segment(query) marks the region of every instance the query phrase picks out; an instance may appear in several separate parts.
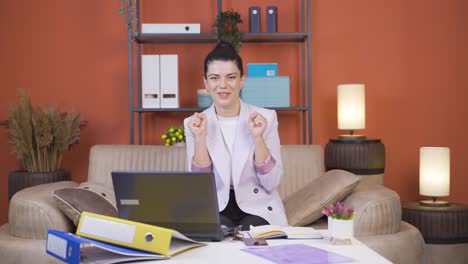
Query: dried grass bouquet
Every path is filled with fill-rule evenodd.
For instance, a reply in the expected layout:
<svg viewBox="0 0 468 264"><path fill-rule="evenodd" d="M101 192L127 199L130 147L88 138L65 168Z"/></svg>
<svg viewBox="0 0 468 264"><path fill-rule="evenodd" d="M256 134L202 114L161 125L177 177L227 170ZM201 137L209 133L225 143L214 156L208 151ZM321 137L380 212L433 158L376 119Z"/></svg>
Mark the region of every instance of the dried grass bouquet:
<svg viewBox="0 0 468 264"><path fill-rule="evenodd" d="M15 153L23 168L29 172L53 172L60 169L63 153L79 140L80 134L80 114L72 111L67 113L60 113L57 107L53 107L45 109L38 106L34 109L26 92L21 92L19 96L20 98L20 103L9 106L8 123L9 136L13 151Z"/></svg>

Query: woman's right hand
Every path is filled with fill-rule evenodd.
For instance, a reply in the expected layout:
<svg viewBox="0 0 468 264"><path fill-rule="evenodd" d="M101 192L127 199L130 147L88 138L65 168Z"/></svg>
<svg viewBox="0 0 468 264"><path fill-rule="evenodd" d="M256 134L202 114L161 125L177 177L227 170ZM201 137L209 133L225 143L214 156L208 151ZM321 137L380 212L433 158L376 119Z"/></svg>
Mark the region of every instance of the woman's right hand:
<svg viewBox="0 0 468 264"><path fill-rule="evenodd" d="M207 119L206 115L203 113L194 113L191 118L188 124L190 131L193 135L195 138L206 137L207 133L208 120Z"/></svg>

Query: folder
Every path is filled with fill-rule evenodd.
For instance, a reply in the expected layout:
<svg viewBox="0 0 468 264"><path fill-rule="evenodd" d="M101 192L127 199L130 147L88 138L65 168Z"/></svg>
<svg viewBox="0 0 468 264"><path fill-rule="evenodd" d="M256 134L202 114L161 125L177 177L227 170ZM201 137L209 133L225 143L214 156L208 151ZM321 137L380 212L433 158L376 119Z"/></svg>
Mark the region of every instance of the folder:
<svg viewBox="0 0 468 264"><path fill-rule="evenodd" d="M178 55L160 55L160 78L161 104L161 108L179 108L179 91L178 87L179 83L178 78Z"/></svg>
<svg viewBox="0 0 468 264"><path fill-rule="evenodd" d="M188 238L176 231L171 229L150 225L133 221L86 212L83 212L78 225L76 233L81 236L109 243L145 251L161 254L165 256L172 256L190 249L206 245L205 243L198 242Z"/></svg>
<svg viewBox="0 0 468 264"><path fill-rule="evenodd" d="M167 259L168 257L160 254L156 254L109 244L86 238L70 233L62 231L49 229L48 232L46 242L46 253L66 263L76 264L83 263L118 263L131 261L152 260Z"/></svg>
<svg viewBox="0 0 468 264"><path fill-rule="evenodd" d="M160 59L159 55L142 55L142 69L141 73L142 83L142 108L160 108L160 74L159 70L160 66Z"/></svg>

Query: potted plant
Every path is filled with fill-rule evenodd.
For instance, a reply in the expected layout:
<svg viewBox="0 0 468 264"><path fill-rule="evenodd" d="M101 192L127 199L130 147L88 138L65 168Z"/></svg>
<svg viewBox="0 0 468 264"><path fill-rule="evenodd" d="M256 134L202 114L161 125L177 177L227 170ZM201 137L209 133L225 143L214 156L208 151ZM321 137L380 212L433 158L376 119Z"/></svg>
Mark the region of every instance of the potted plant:
<svg viewBox="0 0 468 264"><path fill-rule="evenodd" d="M20 102L9 107L7 128L12 149L21 165L21 170L11 172L9 176L9 200L18 191L25 188L39 184L71 179L69 172L61 169L61 164L63 153L79 140L80 132L80 115L74 112L60 113L58 108L54 107L47 109L40 107L33 108L27 93L21 91L20 96Z"/></svg>
<svg viewBox="0 0 468 264"><path fill-rule="evenodd" d="M333 205L328 208L323 209L322 213L328 216L328 228L332 242L336 243L340 241L344 241L346 243L351 243L350 239L353 235L353 232L355 212L353 208L345 209L343 202L337 202L336 205Z"/></svg>
<svg viewBox="0 0 468 264"><path fill-rule="evenodd" d="M185 146L186 134L183 127L177 128L173 126L170 126L167 131L163 134L162 133L161 137L164 141L165 146Z"/></svg>
<svg viewBox="0 0 468 264"><path fill-rule="evenodd" d="M231 10L221 12L217 17L213 26L215 27L216 31L216 38L218 42L223 42L230 43L238 52L241 46L241 42L244 35L239 29L237 25L244 22L241 18L240 13L231 9Z"/></svg>

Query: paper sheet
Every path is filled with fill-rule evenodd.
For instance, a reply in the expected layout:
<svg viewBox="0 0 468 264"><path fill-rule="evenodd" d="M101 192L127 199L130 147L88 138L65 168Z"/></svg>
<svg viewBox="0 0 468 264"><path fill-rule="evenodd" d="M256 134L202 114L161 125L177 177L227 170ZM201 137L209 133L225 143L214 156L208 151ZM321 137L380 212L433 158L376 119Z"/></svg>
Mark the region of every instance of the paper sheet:
<svg viewBox="0 0 468 264"><path fill-rule="evenodd" d="M264 247L254 247L242 249L241 250L266 259L278 264L293 264L306 263L310 264L329 263L346 263L355 261L354 259L347 257L331 252L325 250L302 244L291 244L287 245Z"/></svg>

